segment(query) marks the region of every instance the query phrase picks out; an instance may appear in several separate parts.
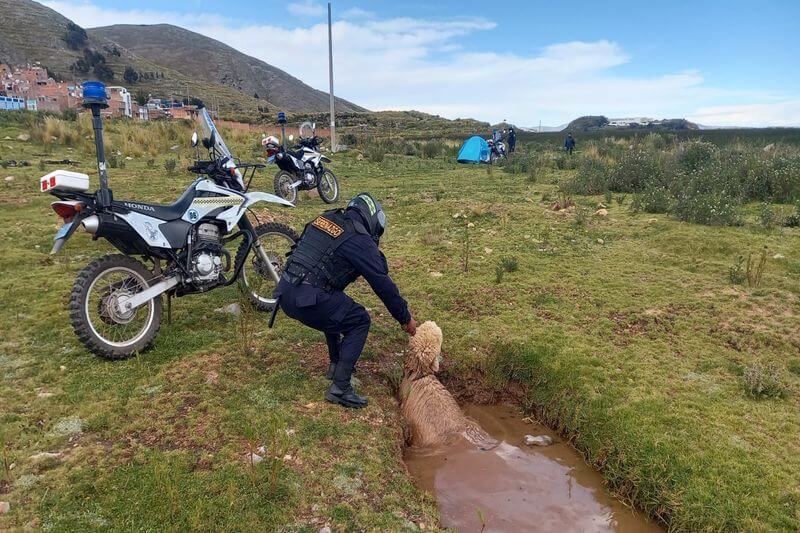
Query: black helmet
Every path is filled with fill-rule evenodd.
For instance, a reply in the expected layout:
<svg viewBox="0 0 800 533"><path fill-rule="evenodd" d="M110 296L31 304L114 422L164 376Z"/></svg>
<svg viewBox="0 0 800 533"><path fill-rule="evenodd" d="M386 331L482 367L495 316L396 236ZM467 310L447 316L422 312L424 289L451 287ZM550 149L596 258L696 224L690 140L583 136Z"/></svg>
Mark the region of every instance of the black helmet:
<svg viewBox="0 0 800 533"><path fill-rule="evenodd" d="M380 203L376 200L368 193L364 192L357 195L348 203L346 210L354 210L359 213L364 223L365 228L376 243L384 233L387 223L386 217Z"/></svg>

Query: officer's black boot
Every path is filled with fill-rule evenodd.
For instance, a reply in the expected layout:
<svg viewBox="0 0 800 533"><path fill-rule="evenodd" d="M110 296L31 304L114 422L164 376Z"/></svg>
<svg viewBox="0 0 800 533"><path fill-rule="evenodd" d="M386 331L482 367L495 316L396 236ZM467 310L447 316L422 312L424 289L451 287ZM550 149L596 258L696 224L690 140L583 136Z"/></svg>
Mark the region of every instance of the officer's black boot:
<svg viewBox="0 0 800 533"><path fill-rule="evenodd" d="M367 398L357 394L350 383L353 365L340 361L335 368L333 382L326 393L324 398L329 402L339 404L345 407L352 408L362 408L366 406L368 402Z"/></svg>
<svg viewBox="0 0 800 533"><path fill-rule="evenodd" d="M336 365L336 363L331 362L329 365L326 375L326 379L333 382Z"/></svg>

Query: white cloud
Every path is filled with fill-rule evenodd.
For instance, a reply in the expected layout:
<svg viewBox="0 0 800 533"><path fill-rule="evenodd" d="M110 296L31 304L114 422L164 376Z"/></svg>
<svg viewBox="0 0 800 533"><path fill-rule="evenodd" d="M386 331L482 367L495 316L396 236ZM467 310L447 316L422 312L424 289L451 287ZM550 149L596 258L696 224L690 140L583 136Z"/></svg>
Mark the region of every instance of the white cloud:
<svg viewBox="0 0 800 533"><path fill-rule="evenodd" d="M350 9L334 22L334 50L337 95L371 109L416 109L453 118L472 117L493 122L506 118L520 125L560 124L580 115L683 117L708 125L800 125L800 96L791 94L777 98L771 94L718 89L710 86L701 73L690 69L649 76L620 75L617 68L632 61L618 43L608 40L555 43L527 55L466 48L463 37L496 29L496 23L483 18L436 20L409 17L381 18L372 13ZM44 3L86 27L120 23L175 23L221 41L280 68L324 91L327 87L327 24L321 22L290 28L280 24L252 24L204 13L183 14L140 10L117 10L101 8L87 0L49 0ZM290 9L325 10L323 3L306 1L289 5Z"/></svg>
<svg viewBox="0 0 800 533"><path fill-rule="evenodd" d="M327 10L326 6L318 2L311 0L302 0L304 1L291 3L287 5L287 9L291 14L302 17L319 17L327 14Z"/></svg>
<svg viewBox="0 0 800 533"><path fill-rule="evenodd" d="M180 13L172 11L161 11L142 9L117 9L100 7L87 0L42 0L42 4L60 13L84 28L88 28L119 24L150 24L167 23L174 24L179 21L178 25L188 28L203 24L230 24L231 20L225 17L208 13Z"/></svg>
<svg viewBox="0 0 800 533"><path fill-rule="evenodd" d="M362 9L358 7L353 7L344 11L341 16L345 19L356 19L375 18L376 14L372 11Z"/></svg>
<svg viewBox="0 0 800 533"><path fill-rule="evenodd" d="M783 101L767 103L701 107L691 114L689 119L700 124L722 126L739 126L743 125L762 126L800 127L800 99L793 99Z"/></svg>

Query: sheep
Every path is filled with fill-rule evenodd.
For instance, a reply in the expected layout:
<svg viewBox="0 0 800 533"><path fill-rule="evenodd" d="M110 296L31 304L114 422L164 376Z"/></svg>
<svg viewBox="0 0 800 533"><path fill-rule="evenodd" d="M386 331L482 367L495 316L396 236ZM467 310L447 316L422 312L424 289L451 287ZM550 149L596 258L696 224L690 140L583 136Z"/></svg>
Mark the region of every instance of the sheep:
<svg viewBox="0 0 800 533"><path fill-rule="evenodd" d="M415 335L410 338L409 346L404 363L404 375L400 388L401 413L405 421L405 435L407 444L416 447L433 447L449 445L462 438L482 449L492 449L499 444L473 421L465 416L454 398L435 376L439 369L439 360L443 338L441 329L432 321L427 321L418 327Z"/></svg>

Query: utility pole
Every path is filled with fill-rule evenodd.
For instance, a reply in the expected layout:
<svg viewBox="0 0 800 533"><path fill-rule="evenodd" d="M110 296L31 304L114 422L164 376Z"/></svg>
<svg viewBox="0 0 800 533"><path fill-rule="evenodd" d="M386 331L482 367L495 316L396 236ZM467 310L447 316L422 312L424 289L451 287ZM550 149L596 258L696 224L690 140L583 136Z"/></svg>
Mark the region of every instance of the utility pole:
<svg viewBox="0 0 800 533"><path fill-rule="evenodd" d="M336 153L337 146L335 128L335 109L334 88L333 65L332 40L332 6L330 0L328 2L328 24L329 58L330 99L330 118L331 140L331 151Z"/></svg>

